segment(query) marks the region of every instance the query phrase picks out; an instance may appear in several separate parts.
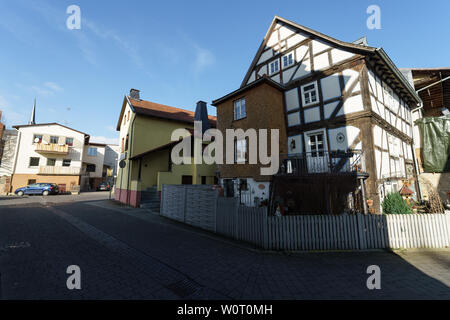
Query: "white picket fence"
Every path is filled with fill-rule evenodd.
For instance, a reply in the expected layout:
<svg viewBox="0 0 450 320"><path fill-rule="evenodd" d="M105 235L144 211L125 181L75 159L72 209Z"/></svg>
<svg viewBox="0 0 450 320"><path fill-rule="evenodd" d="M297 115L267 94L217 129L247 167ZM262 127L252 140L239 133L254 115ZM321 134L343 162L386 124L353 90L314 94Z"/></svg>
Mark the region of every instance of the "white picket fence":
<svg viewBox="0 0 450 320"><path fill-rule="evenodd" d="M276 217L267 215L267 209L246 207L239 204L239 199L218 197L217 191L206 188L181 187L163 186L161 214L167 217L223 235L240 241L244 241L269 250L355 250L396 248L445 248L450 246L450 214L373 215L309 215Z"/></svg>

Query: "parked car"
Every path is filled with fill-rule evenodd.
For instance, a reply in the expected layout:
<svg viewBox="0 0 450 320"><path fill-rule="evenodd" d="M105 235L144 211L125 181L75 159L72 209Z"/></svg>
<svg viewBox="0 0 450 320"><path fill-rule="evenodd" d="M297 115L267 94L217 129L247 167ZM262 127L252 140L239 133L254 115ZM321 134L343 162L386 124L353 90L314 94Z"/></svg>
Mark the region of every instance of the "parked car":
<svg viewBox="0 0 450 320"><path fill-rule="evenodd" d="M97 191L110 191L111 189L111 188L110 184L103 182L102 184L101 182L97 188Z"/></svg>
<svg viewBox="0 0 450 320"><path fill-rule="evenodd" d="M46 196L50 194L57 194L59 193L59 189L57 185L56 184L48 183L34 183L36 184L31 184L25 187L19 188L15 190L15 194L21 196L27 194L29 195L38 194Z"/></svg>

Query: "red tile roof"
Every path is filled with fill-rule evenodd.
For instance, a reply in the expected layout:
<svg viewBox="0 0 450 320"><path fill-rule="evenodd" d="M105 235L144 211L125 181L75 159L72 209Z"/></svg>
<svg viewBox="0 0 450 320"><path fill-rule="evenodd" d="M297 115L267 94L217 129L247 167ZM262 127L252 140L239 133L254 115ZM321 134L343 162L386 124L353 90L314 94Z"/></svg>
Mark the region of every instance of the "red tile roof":
<svg viewBox="0 0 450 320"><path fill-rule="evenodd" d="M160 104L144 100L136 100L129 97L129 100L133 107L136 113L144 115L157 117L172 120L186 122L191 123L194 121L194 117L195 113L191 111ZM208 116L211 124L215 126L217 118L213 116Z"/></svg>
<svg viewBox="0 0 450 320"><path fill-rule="evenodd" d="M403 187L399 190L401 191L399 191L401 195L407 196L408 195L412 195L414 192L409 188L405 185L403 185Z"/></svg>

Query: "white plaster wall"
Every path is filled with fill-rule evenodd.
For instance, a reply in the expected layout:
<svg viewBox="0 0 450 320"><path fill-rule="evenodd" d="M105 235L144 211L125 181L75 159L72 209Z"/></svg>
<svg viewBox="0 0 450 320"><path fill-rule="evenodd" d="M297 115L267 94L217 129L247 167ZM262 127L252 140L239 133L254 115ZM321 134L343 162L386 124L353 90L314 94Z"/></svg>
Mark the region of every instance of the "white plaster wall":
<svg viewBox="0 0 450 320"><path fill-rule="evenodd" d="M331 115L339 103L339 101L337 101L335 102L329 103L324 105L324 115L327 120Z"/></svg>
<svg viewBox="0 0 450 320"><path fill-rule="evenodd" d="M310 56L308 51L309 49L310 48L306 45L304 45L297 48L296 51L297 62L299 62L303 59L309 59Z"/></svg>
<svg viewBox="0 0 450 320"><path fill-rule="evenodd" d="M121 147L122 143L122 139L126 140L126 135L127 135L129 130L130 124L132 120L128 118L128 112L130 111L131 118L133 118L133 114L134 114L129 105L127 101L123 117L127 116L127 119L125 123L123 118L122 119L120 128L119 141L119 148Z"/></svg>
<svg viewBox="0 0 450 320"><path fill-rule="evenodd" d="M335 74L332 75L325 78L321 79L322 94L324 101L326 101L330 99L340 97L341 95L341 91L339 83L339 79L337 75Z"/></svg>
<svg viewBox="0 0 450 320"><path fill-rule="evenodd" d="M354 56L354 54L353 53L338 49L337 50L336 48L331 50L332 59L332 63L335 64L350 58Z"/></svg>
<svg viewBox="0 0 450 320"><path fill-rule="evenodd" d="M287 48L289 49L302 41L306 39L306 37L302 35L298 34L295 35L291 37L292 38L287 39Z"/></svg>
<svg viewBox="0 0 450 320"><path fill-rule="evenodd" d="M314 107L312 108L308 108L304 109L304 117L305 123L309 123L313 122L320 121L320 108L318 107Z"/></svg>
<svg viewBox="0 0 450 320"><path fill-rule="evenodd" d="M381 174L380 169L382 158L382 154L380 150L376 149L373 151L375 152L375 156L377 179L381 179Z"/></svg>
<svg viewBox="0 0 450 320"><path fill-rule="evenodd" d="M280 40L284 40L285 39L291 35L294 34L295 30L289 26L283 26L279 29L280 35Z"/></svg>
<svg viewBox="0 0 450 320"><path fill-rule="evenodd" d="M352 126L346 126L338 128L328 130L329 138L330 149L333 151L340 150L344 151L350 148L350 147L355 141L360 132L359 128ZM340 143L337 138L338 136L342 135L346 138Z"/></svg>
<svg viewBox="0 0 450 320"><path fill-rule="evenodd" d="M264 51L261 55L259 59L257 64L260 64L264 62L273 57L273 50L271 49Z"/></svg>
<svg viewBox="0 0 450 320"><path fill-rule="evenodd" d="M364 109L362 97L360 94L349 98L344 102L343 106L339 112L338 112L337 116L339 116L356 112L365 110Z"/></svg>
<svg viewBox="0 0 450 320"><path fill-rule="evenodd" d="M272 77L270 78L274 81L280 83L280 74L278 74Z"/></svg>
<svg viewBox="0 0 450 320"><path fill-rule="evenodd" d="M267 69L267 65L263 65L259 70L258 72L258 76L262 77L263 75L267 75L268 73Z"/></svg>
<svg viewBox="0 0 450 320"><path fill-rule="evenodd" d="M382 146L383 129L376 125L375 125L373 129L373 137L375 146L377 146L381 148Z"/></svg>
<svg viewBox="0 0 450 320"><path fill-rule="evenodd" d="M295 113L288 114L287 118L288 120L288 126L292 126L299 125L300 123L300 113L298 112L293 112Z"/></svg>
<svg viewBox="0 0 450 320"><path fill-rule="evenodd" d="M254 70L251 74L247 83L251 83L251 82L255 81L256 77L255 71Z"/></svg>
<svg viewBox="0 0 450 320"><path fill-rule="evenodd" d="M83 156L84 134L79 133L70 129L57 125L49 125L45 126L36 126L19 128L20 139L17 153L15 174L37 174L39 171L39 167L29 167L29 161L30 157L39 157L40 161L39 166L43 166L47 165L47 158L56 158L57 160L55 166L62 166L62 159L71 159L71 167L81 168L81 161ZM35 152L36 146L37 145L33 140L34 134L74 138L74 147L69 147L69 154L65 156L42 154Z"/></svg>
<svg viewBox="0 0 450 320"><path fill-rule="evenodd" d="M285 92L286 110L289 111L294 110L299 108L299 103L298 90L299 89L295 88Z"/></svg>
<svg viewBox="0 0 450 320"><path fill-rule="evenodd" d="M105 153L105 147L101 146L91 145L86 145L84 148L84 153L83 162L86 163L91 164L95 164L96 168L96 171L90 173L90 177L93 178L98 178L102 177L103 168ZM92 156L88 155L88 149L90 148L97 148L97 156Z"/></svg>
<svg viewBox="0 0 450 320"><path fill-rule="evenodd" d="M322 41L318 40L312 40L312 44L313 52L314 55L319 53L323 51L331 48L329 45Z"/></svg>
<svg viewBox="0 0 450 320"><path fill-rule="evenodd" d="M267 45L268 47L272 47L276 44L278 43L278 31L274 31L269 37L268 42L267 40Z"/></svg>
<svg viewBox="0 0 450 320"><path fill-rule="evenodd" d="M320 70L328 68L330 66L328 57L328 53L324 53L314 57L314 69L316 70Z"/></svg>

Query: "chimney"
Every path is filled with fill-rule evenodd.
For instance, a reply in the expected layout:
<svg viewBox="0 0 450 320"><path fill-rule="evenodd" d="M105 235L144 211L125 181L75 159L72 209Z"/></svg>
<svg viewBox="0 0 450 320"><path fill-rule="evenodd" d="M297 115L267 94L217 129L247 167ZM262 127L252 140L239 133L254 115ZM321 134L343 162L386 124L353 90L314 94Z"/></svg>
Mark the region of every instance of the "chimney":
<svg viewBox="0 0 450 320"><path fill-rule="evenodd" d="M208 116L207 106L206 102L202 101L198 101L196 107L194 118L195 121L201 121L202 123L202 134L204 134L204 132L210 128L210 126Z"/></svg>
<svg viewBox="0 0 450 320"><path fill-rule="evenodd" d="M130 96L131 98L136 100L140 100L140 90L135 89L131 88L133 89L130 89Z"/></svg>

